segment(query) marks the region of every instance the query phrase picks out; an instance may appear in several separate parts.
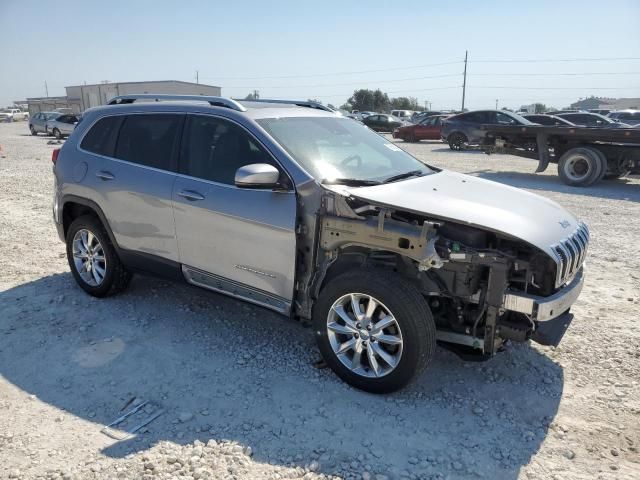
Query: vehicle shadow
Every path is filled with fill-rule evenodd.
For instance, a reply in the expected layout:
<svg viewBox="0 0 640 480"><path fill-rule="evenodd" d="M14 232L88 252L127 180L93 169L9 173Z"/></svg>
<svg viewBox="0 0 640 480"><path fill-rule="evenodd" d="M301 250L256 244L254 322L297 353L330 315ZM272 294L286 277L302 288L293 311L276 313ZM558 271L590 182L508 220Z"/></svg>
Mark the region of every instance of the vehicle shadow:
<svg viewBox="0 0 640 480"><path fill-rule="evenodd" d="M629 179L624 178L609 180L604 180L586 188L580 187L574 187L564 184L556 175L538 175L534 173L528 173L512 171L497 172L493 170L482 169L469 171L468 174L520 188L573 194L634 202L640 202L640 188Z"/></svg>
<svg viewBox="0 0 640 480"><path fill-rule="evenodd" d="M318 357L310 329L271 312L189 286L136 276L127 293L98 301L81 292L68 273L49 276L0 292L0 377L42 401L96 425L94 435L101 436L100 428L122 414L121 409L133 396L160 404L166 411L134 439L112 443L102 453L117 458L146 449L162 440L185 444L197 440L233 440L252 447L256 461L277 465L305 465L317 458L322 473L349 470L355 461L361 473L368 464L372 472L398 477L406 472L426 476L449 472L456 478L514 479L539 448L558 409L564 383L563 368L529 345L512 346L485 363L465 362L446 350L439 349L431 366L413 385L395 394L378 396L351 389L328 370L313 367Z"/></svg>

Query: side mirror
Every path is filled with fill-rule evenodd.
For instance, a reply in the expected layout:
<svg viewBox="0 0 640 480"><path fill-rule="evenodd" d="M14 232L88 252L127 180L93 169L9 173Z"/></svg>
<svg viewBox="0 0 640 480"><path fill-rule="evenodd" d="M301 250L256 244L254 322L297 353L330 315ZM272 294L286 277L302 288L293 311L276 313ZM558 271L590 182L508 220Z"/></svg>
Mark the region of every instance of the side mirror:
<svg viewBox="0 0 640 480"><path fill-rule="evenodd" d="M251 164L241 167L236 171L235 178L235 186L243 188L271 188L277 185L281 173L272 165L261 163L256 164Z"/></svg>

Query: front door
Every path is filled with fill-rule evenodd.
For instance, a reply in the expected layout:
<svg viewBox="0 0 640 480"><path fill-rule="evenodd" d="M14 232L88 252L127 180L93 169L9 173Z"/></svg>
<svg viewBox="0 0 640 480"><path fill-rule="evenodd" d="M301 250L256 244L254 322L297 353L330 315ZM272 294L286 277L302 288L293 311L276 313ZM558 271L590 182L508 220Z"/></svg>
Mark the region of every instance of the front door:
<svg viewBox="0 0 640 480"><path fill-rule="evenodd" d="M283 170L258 141L239 125L218 117L203 115L188 116L182 143L180 172L173 189L174 213L180 257L185 275L192 283L248 300L284 312L288 312L293 295L296 248L295 236L296 198L294 190L276 191L269 189L252 189L236 187L234 182L236 170L245 164L266 163L276 166L286 178Z"/></svg>

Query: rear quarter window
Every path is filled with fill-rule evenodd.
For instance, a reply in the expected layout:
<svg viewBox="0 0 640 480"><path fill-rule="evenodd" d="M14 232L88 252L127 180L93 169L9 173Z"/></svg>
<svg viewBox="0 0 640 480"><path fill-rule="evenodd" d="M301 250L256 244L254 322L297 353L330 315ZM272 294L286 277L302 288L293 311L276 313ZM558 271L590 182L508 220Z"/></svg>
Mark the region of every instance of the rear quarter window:
<svg viewBox="0 0 640 480"><path fill-rule="evenodd" d="M123 116L109 116L101 119L94 123L82 140L81 144L81 148L89 152L105 156L113 157L114 153L116 140L119 128L123 120Z"/></svg>

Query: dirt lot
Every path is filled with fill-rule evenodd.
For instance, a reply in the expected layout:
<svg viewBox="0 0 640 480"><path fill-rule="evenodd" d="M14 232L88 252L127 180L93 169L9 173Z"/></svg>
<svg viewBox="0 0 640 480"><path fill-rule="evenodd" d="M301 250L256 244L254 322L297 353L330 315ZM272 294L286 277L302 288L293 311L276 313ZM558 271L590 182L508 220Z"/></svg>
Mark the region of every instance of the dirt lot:
<svg viewBox="0 0 640 480"><path fill-rule="evenodd" d="M265 310L195 288L137 276L126 293L107 300L94 300L75 286L51 218L52 181L49 138L28 136L25 123L0 124L0 478L324 478L330 476L363 479L405 478L572 479L640 478L640 183L639 179L608 182L586 190L567 187L552 173L533 176L534 162L514 157L467 152L453 153L441 143L399 144L430 164L522 187L556 200L590 224L592 235L585 289L574 309L576 318L558 349L529 345L512 346L486 363L469 363L440 348L429 370L411 387L391 396L373 396L348 387L327 370L312 367L318 357L309 328ZM164 413L133 439L118 441L100 433L101 426L115 419L132 396L152 402L140 420L162 407Z"/></svg>

